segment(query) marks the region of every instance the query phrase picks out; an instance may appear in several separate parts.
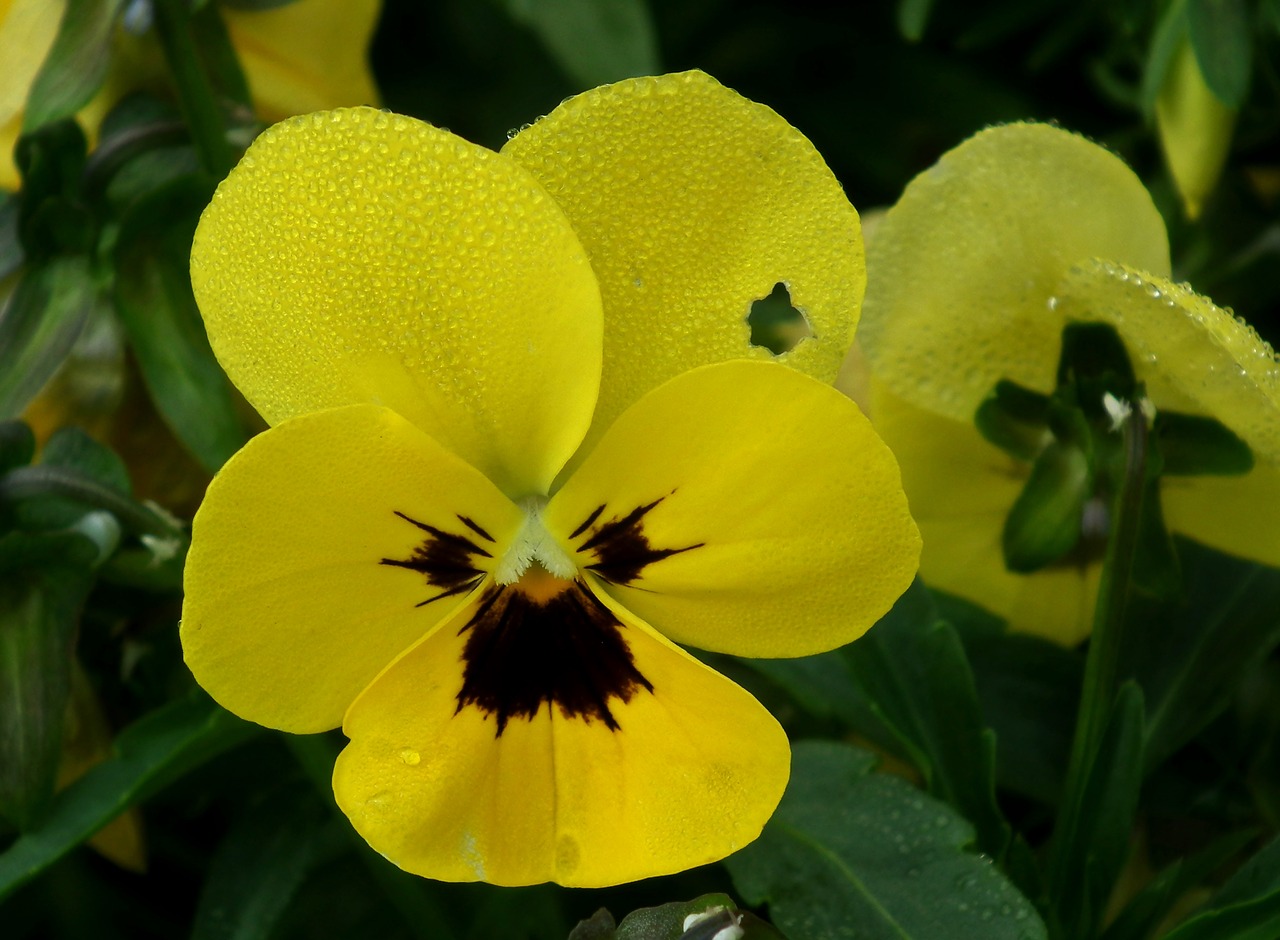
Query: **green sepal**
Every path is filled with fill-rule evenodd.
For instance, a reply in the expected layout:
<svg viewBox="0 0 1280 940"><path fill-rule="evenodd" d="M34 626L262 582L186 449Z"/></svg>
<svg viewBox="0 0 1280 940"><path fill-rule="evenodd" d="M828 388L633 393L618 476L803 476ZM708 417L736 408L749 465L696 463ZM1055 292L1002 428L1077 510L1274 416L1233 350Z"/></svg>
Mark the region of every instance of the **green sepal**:
<svg viewBox="0 0 1280 940"><path fill-rule="evenodd" d="M12 532L0 540L0 813L23 832L40 823L52 795L61 754L62 733L70 694L71 657L81 606L92 582L86 566L74 564L84 553L86 540L73 534L31 536Z"/></svg>
<svg viewBox="0 0 1280 940"><path fill-rule="evenodd" d="M1055 440L1044 448L1033 464L1030 476L1006 518L1002 533L1002 548L1006 566L1010 571L1022 573L1034 572L1062 558L1076 548L1081 539L1084 510L1094 491L1094 476L1088 456L1079 448Z"/></svg>
<svg viewBox="0 0 1280 940"><path fill-rule="evenodd" d="M98 234L94 218L81 199L81 179L87 152L87 139L75 120L67 119L49 124L19 138L14 151L15 163L23 179L18 212L18 236L28 258L41 259L60 254L88 254L94 246Z"/></svg>
<svg viewBox="0 0 1280 940"><path fill-rule="evenodd" d="M1222 423L1210 417L1162 411L1157 413L1153 423L1152 435L1163 461L1162 473L1172 475L1238 475L1248 473L1254 466L1254 456L1248 444Z"/></svg>
<svg viewBox="0 0 1280 940"><path fill-rule="evenodd" d="M1058 388L1073 387L1077 389L1078 401L1071 403L1083 408L1091 420L1105 417L1102 402L1103 393L1109 392L1117 398L1128 401L1135 398L1135 377L1125 346L1114 328L1107 324L1070 322L1062 330L1062 344L1057 373Z"/></svg>
<svg viewBox="0 0 1280 940"><path fill-rule="evenodd" d="M1001 380L979 407L975 415L976 426L985 439L1016 458L1033 462L1045 445L1050 401L1049 397L1006 380Z"/></svg>
<svg viewBox="0 0 1280 940"><path fill-rule="evenodd" d="M104 84L110 62L117 17L125 0L67 0L57 34L49 53L31 85L24 114L24 132L30 132L60 119L69 118L90 102Z"/></svg>

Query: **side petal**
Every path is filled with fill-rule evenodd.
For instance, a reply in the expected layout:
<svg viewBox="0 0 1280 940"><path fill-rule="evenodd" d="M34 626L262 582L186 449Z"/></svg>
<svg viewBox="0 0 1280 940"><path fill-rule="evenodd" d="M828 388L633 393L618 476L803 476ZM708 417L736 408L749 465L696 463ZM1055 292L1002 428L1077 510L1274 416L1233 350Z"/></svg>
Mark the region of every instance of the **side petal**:
<svg viewBox="0 0 1280 940"><path fill-rule="evenodd" d="M1199 412L1221 421L1251 446L1256 460L1280 466L1280 365L1273 350L1249 325L1184 285L1112 262L1095 260L1071 269L1060 286L1064 314L1078 320L1103 321L1113 326L1122 338L1155 406L1182 408L1189 400ZM1167 405L1165 395L1175 400Z"/></svg>
<svg viewBox="0 0 1280 940"><path fill-rule="evenodd" d="M240 56L258 112L271 121L322 109L378 103L379 99L368 64L367 52L381 8L381 0L309 0L304 5L292 4L274 9L256 10L225 9L223 13L232 42Z"/></svg>
<svg viewBox="0 0 1280 940"><path fill-rule="evenodd" d="M594 276L566 218L530 175L502 157L414 119L360 108L307 115L278 124L260 136L220 188L201 219L192 249L192 281L215 353L237 386L270 423L324 408L364 401L397 411L478 468L514 497L545 491L587 429L598 386L602 319Z"/></svg>
<svg viewBox="0 0 1280 940"><path fill-rule="evenodd" d="M192 545L184 574L185 597L181 629L184 657L199 683L230 711L265 725L300 733L334 728L358 693L392 660L450 614L471 581L481 578L520 525L522 513L480 474L390 410L365 405L320 412L290 420L254 438L217 474L193 523ZM426 526L456 537L483 551L471 552L458 540L438 547ZM435 549L438 563L433 573L430 554Z"/></svg>
<svg viewBox="0 0 1280 940"><path fill-rule="evenodd" d="M750 306L782 282L814 334L779 359L826 382L834 379L857 322L865 280L858 216L812 143L769 108L746 99L697 71L624 81L579 94L513 137L502 150L538 178L568 215L590 257L600 283L606 319L603 380L599 407L584 452L625 408L665 380L694 367L729 358L771 359L769 351L750 345Z"/></svg>
<svg viewBox="0 0 1280 940"><path fill-rule="evenodd" d="M915 575L920 540L907 509L896 462L855 404L831 387L776 364L737 361L708 366L686 373L655 389L622 415L547 506L542 518L572 558L599 579L614 598L678 643L746 656L802 656L854 640L885 613Z"/></svg>
<svg viewBox="0 0 1280 940"><path fill-rule="evenodd" d="M782 795L789 772L789 747L784 733L772 716L745 691L662 639L624 611L614 608L635 665L652 688L609 703L615 725L570 716L557 705L545 704L531 717L514 718L498 734L496 719L474 705L460 705L468 610L417 645L374 681L348 711L343 728L351 741L334 766L334 789L338 804L373 848L407 871L437 879L515 885L554 881L567 886L596 887L670 873L718 860L755 839Z"/></svg>
<svg viewBox="0 0 1280 940"><path fill-rule="evenodd" d="M914 406L893 394L881 381L870 382L870 406L874 425L900 462L904 489L923 541L919 574L930 586L964 598L1005 619L1013 631L1038 635L1066 646L1075 646L1090 633L1101 565L1061 566L1026 575L1007 570L1000 541L1005 520L1026 481L1029 466L1017 462L986 441L971 423L960 422Z"/></svg>
<svg viewBox="0 0 1280 940"><path fill-rule="evenodd" d="M1054 299L1060 280L1072 265L1095 257L1112 258L1161 274L1169 274L1168 240L1162 220L1140 180L1114 155L1081 137L1045 124L1013 124L983 131L943 156L936 165L915 178L878 228L868 250L868 293L859 338L876 374L898 394L914 404L962 421L971 421L979 403L1001 378L1046 391L1053 386L1064 318Z"/></svg>

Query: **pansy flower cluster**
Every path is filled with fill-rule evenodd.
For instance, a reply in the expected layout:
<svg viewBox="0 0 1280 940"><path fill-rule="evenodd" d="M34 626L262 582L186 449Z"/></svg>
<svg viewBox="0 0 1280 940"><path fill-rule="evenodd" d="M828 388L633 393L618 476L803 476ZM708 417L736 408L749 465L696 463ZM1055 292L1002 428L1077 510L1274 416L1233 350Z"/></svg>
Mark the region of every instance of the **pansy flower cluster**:
<svg viewBox="0 0 1280 940"><path fill-rule="evenodd" d="M676 644L746 656L797 657L856 639L889 608L914 575L920 545L892 456L855 405L829 386L852 334L864 285L858 218L812 145L777 115L696 72L617 83L571 99L493 153L419 121L366 108L316 113L273 126L253 145L204 213L192 249L192 281L214 350L234 382L270 424L218 473L194 522L182 625L185 657L200 684L237 715L303 734L341 727L350 740L333 771L337 802L374 848L404 869L440 879L598 886L682 869L721 858L757 837L788 781L789 746L779 723L751 696ZM814 334L780 357L750 345L749 309L782 283Z"/></svg>

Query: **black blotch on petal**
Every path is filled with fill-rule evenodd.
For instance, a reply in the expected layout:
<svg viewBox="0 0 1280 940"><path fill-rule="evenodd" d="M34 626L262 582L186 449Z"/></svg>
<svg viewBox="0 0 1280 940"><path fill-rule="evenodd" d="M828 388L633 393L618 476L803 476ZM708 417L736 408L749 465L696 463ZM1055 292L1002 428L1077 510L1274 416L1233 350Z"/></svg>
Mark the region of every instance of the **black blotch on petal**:
<svg viewBox="0 0 1280 940"><path fill-rule="evenodd" d="M629 585L639 579L647 566L665 558L701 547L706 543L699 543L678 548L655 548L644 533L643 518L666 498L661 497L626 514L599 525L577 549L578 552L594 552L597 560L585 567L611 583L621 585ZM576 538L592 526L604 511L605 505L600 505L587 518L569 537Z"/></svg>
<svg viewBox="0 0 1280 940"><path fill-rule="evenodd" d="M397 510L396 515L425 532L427 536L408 559L382 558L379 564L409 569L425 575L428 584L443 590L415 606L422 607L442 598L464 593L472 589L482 581L485 573L472 562L475 557L492 557L490 553L465 536L445 531L414 519ZM471 530L485 539L493 540L488 534L470 519L458 515L459 520Z"/></svg>
<svg viewBox="0 0 1280 940"><path fill-rule="evenodd" d="M471 705L496 718L496 737L502 734L511 718L533 719L544 704L557 706L565 717L601 721L612 731L620 728L609 707L612 698L627 703L640 689L652 694L653 687L637 669L622 633L623 624L578 580L554 596L539 602L513 586L492 585L484 592L477 611L459 632L469 634L463 653L464 675L455 713Z"/></svg>

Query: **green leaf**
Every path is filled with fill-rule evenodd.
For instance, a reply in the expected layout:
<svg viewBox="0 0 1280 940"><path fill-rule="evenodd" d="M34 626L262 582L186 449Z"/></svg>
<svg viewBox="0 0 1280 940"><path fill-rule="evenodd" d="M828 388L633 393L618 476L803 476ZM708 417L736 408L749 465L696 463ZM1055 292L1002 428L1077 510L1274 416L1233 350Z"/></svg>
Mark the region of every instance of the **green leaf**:
<svg viewBox="0 0 1280 940"><path fill-rule="evenodd" d="M278 791L248 811L222 841L211 863L196 911L191 940L267 940L304 881L313 870L352 848L349 827L315 799L310 790L303 794L287 789Z"/></svg>
<svg viewBox="0 0 1280 940"><path fill-rule="evenodd" d="M1074 804L1063 807L1054 833L1048 875L1049 887L1055 910L1070 936L1092 936L1116 880L1129 854L1134 818L1143 776L1143 696L1140 688L1132 681L1122 684Z"/></svg>
<svg viewBox="0 0 1280 940"><path fill-rule="evenodd" d="M1132 597L1127 614L1127 636L1119 667L1119 676L1136 678L1146 693L1148 708L1146 752L1148 768L1155 767L1192 738L1228 707L1248 671L1280 643L1280 571L1213 551L1185 538L1177 539L1177 551L1184 571L1183 600L1164 601L1142 596Z"/></svg>
<svg viewBox="0 0 1280 940"><path fill-rule="evenodd" d="M1255 837L1255 832L1246 831L1229 834L1215 841L1205 848L1191 855L1178 859L1163 870L1127 904L1103 934L1101 940L1147 940L1170 912L1175 904L1185 893L1198 885L1229 861Z"/></svg>
<svg viewBox="0 0 1280 940"><path fill-rule="evenodd" d="M870 773L875 758L860 749L829 742L801 742L794 747L792 779L775 815L757 841L725 861L739 892L751 905L768 903L771 921L787 935L808 940L857 937L909 940L1036 940L1048 936L1033 907L989 862L963 850L973 839L973 827L943 804L922 794L897 777Z"/></svg>
<svg viewBox="0 0 1280 940"><path fill-rule="evenodd" d="M214 357L189 283L188 260L192 236L199 214L212 195L212 183L201 177L188 177L169 183L135 205L122 224L116 255L118 273L114 300L152 399L175 434L210 472L215 471L247 440L228 381Z"/></svg>
<svg viewBox="0 0 1280 940"><path fill-rule="evenodd" d="M1147 54L1142 77L1140 98L1142 110L1148 120L1153 119L1155 106L1176 52L1187 32L1186 0L1174 0L1165 10L1157 26Z"/></svg>
<svg viewBox="0 0 1280 940"><path fill-rule="evenodd" d="M20 268L24 260L24 253L19 237L19 199L6 191L0 189L0 281Z"/></svg>
<svg viewBox="0 0 1280 940"><path fill-rule="evenodd" d="M1242 106L1248 91L1252 62L1252 35L1248 7L1244 0L1187 0L1187 23L1195 56L1206 83L1215 96L1230 108L1237 109Z"/></svg>
<svg viewBox="0 0 1280 940"><path fill-rule="evenodd" d="M56 796L41 826L23 834L0 857L0 899L34 878L121 813L177 777L263 730L229 714L200 692L147 715L121 733L116 741L113 755Z"/></svg>
<svg viewBox="0 0 1280 940"><path fill-rule="evenodd" d="M96 306L102 303L87 260L82 257L65 257L28 269L0 311L0 417L16 417L44 386L67 356Z"/></svg>
<svg viewBox="0 0 1280 940"><path fill-rule="evenodd" d="M983 720L972 672L955 629L938 619L928 592L918 580L869 633L843 650L876 712L915 758L932 794L950 803L975 825L981 850L1001 860L1010 842L1010 829L995 801L995 738Z"/></svg>
<svg viewBox="0 0 1280 940"><path fill-rule="evenodd" d="M30 427L21 420L0 421L0 475L14 468L28 465L35 456L35 437Z"/></svg>
<svg viewBox="0 0 1280 940"><path fill-rule="evenodd" d="M653 22L646 0L500 0L511 18L529 27L540 39L563 70L584 89L634 76L657 74L661 71Z"/></svg>
<svg viewBox="0 0 1280 940"><path fill-rule="evenodd" d="M100 487L127 499L131 493L128 471L118 455L77 427L64 427L51 436L41 453L40 467L55 468L70 471L90 485ZM27 497L18 504L16 516L20 526L30 529L58 529L73 526L89 509L85 502L56 495Z"/></svg>
<svg viewBox="0 0 1280 940"><path fill-rule="evenodd" d="M73 643L82 604L92 581L86 568L61 562L7 571L0 579L0 814L25 831L39 823L51 797L61 755L62 732L70 694L70 677ZM31 541L16 533L3 539L11 546L14 540Z"/></svg>
<svg viewBox="0 0 1280 940"><path fill-rule="evenodd" d="M1280 934L1280 838L1277 838L1242 866L1211 900L1205 909L1165 936L1164 940L1219 940L1224 937L1233 940L1272 940Z"/></svg>
<svg viewBox="0 0 1280 940"><path fill-rule="evenodd" d="M111 57L116 18L125 0L67 0L58 32L48 56L34 80L27 99L23 128L27 134L55 120L72 116L92 100L104 83Z"/></svg>

